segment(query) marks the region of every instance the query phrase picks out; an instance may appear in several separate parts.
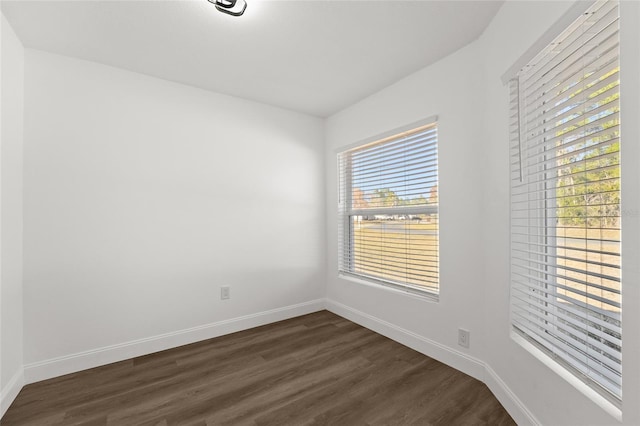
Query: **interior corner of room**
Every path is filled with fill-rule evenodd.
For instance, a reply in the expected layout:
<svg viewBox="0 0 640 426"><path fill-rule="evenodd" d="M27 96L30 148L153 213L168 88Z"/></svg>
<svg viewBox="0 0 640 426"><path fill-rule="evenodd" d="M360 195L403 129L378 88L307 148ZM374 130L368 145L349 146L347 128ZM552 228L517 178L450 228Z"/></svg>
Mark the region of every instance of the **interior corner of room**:
<svg viewBox="0 0 640 426"><path fill-rule="evenodd" d="M22 389L33 383L267 325L283 332L274 323L324 311L324 319L348 328L349 320L483 382L517 424L640 425L640 275L636 266L640 257L640 178L637 165L640 157L640 1L620 1L620 56L624 152L621 220L624 249L624 335L621 401L610 404L597 392L541 355L544 351L513 331L510 306L511 212L513 152L510 148L510 85L503 80L531 49L539 48L547 33L565 22L580 1L500 1L480 7L471 2L397 2L397 10L387 9L389 2L247 2L244 16L220 15L209 2L26 2L2 0L0 66L0 420ZM421 192L425 205L371 213L371 229L396 226L388 219L404 220L421 235L437 235L437 291L417 291L411 286L382 285L342 269L343 249L353 249L354 240L344 240L342 226L360 227L365 209L340 210L344 176L363 179L339 162L341 154L437 123L437 180ZM86 33L103 41L92 50L75 36L84 29L81 17L107 16L119 7L130 7L130 15ZM459 40L419 39L429 32L402 33L401 28L429 24L444 32L459 15ZM226 45L207 55L208 40L195 36L200 30L230 34L240 50ZM144 6L158 22L180 26L176 33L141 31L134 17L145 16ZM361 19L363 34L353 31L341 40L339 31L352 25L350 19ZM317 37L300 36L308 45L291 42L305 27ZM386 65L372 46L388 47ZM188 52L174 40L198 40ZM446 14L446 21L420 14L426 10ZM137 28L135 41L115 29ZM416 36L391 46L387 38ZM433 60L420 59L423 45ZM332 14L329 7L342 7L343 14ZM386 34L373 24L396 29ZM175 60L161 61L165 49ZM311 65L328 71L312 74ZM438 209L427 206L435 197ZM213 19L217 28L205 30Z"/></svg>

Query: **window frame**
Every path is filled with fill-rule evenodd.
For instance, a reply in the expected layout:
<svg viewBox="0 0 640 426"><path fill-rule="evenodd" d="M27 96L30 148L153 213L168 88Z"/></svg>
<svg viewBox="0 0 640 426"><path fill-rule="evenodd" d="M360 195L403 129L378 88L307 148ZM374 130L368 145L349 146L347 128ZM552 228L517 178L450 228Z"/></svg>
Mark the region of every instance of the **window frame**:
<svg viewBox="0 0 640 426"><path fill-rule="evenodd" d="M346 250L352 257L354 240L351 222L353 217L358 216L357 212L363 213L362 209L351 209L348 205L351 200L351 185L352 173L350 164L343 168L341 164L340 156L346 153L355 151L370 146L397 141L410 134L418 133L420 128L434 128L436 132L436 152L434 156L436 160L436 185L439 191L439 164L437 148L438 144L437 132L438 128L438 116L431 117L408 124L363 140L335 149L337 174L338 214L338 277L354 282L400 292L432 301L439 301L440 283L438 272L437 289L431 289L409 283L390 280L343 269L341 263ZM367 208L366 213L370 215L383 214L406 215L428 214L439 211L438 207L424 206L402 206ZM438 226L436 231L437 251L438 260L440 251Z"/></svg>
<svg viewBox="0 0 640 426"><path fill-rule="evenodd" d="M510 239L510 325L510 332L512 339L528 350L546 365L572 384L616 417L621 416L622 397L614 394L593 378L584 373L531 336L516 327L514 322L513 301L514 286L513 282L514 254L513 234ZM571 27L576 21L596 4L602 2L595 0L587 2L578 2L517 61L503 77L504 84L510 83L517 78L518 73L533 59L550 47L553 41ZM517 121L517 126L520 132L521 108L522 99L518 96L516 100L518 111L517 117L511 116L510 127ZM510 235L513 231L514 216L513 209L513 186L510 184ZM564 238L555 235L556 225L550 226L545 223L545 237L558 238ZM519 133L517 145L520 155L520 178L522 179L522 170L523 166L521 133ZM555 188L545 188L542 192L551 192L551 196L547 196L540 202L556 199ZM554 210L554 206L545 206L544 211L545 217L538 217L542 221L547 221L549 209ZM513 96L514 87L510 85L510 114L513 113ZM560 294L557 287L545 290L546 295ZM558 252L545 252L543 256L547 258L557 258ZM571 313L574 308L572 304L567 308L554 306L555 310L566 310ZM544 275L557 275L554 270L545 270ZM510 179L514 178L514 169L510 166ZM510 150L513 150L513 138L510 138ZM567 267L556 263L553 268L560 267ZM544 259L538 263L551 264ZM618 50L618 62L622 51ZM519 92L520 88L516 87L514 91ZM557 150L557 147L550 147L551 150ZM618 193L622 197L622 192L619 188ZM539 157L546 154L538 152ZM592 310L597 313L595 305ZM556 243L548 245L555 247ZM546 176L543 183L547 182ZM571 297L564 295L567 299Z"/></svg>

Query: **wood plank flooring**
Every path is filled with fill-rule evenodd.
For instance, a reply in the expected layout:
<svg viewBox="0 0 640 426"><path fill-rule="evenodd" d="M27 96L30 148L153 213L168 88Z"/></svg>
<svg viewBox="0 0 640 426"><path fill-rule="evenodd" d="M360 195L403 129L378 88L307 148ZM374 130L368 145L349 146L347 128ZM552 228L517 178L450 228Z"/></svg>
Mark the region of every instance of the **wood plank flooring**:
<svg viewBox="0 0 640 426"><path fill-rule="evenodd" d="M510 425L515 423L484 384L458 371L327 311L312 314L185 346L92 369L29 385L22 390L1 421L2 426L23 425L140 425L160 426L177 425L398 425Z"/></svg>

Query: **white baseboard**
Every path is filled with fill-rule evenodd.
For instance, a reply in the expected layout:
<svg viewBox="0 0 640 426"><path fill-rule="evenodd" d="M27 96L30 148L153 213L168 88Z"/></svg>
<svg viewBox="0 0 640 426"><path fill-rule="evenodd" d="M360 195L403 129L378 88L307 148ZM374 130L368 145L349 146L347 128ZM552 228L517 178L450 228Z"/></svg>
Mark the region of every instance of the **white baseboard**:
<svg viewBox="0 0 640 426"><path fill-rule="evenodd" d="M325 309L324 298L230 319L142 339L90 350L65 356L25 365L24 370L24 380L27 384L60 376L168 349L228 334L311 313Z"/></svg>
<svg viewBox="0 0 640 426"><path fill-rule="evenodd" d="M473 357L393 324L329 299L326 300L326 309L404 345L446 364L479 380L484 382L485 370L484 363Z"/></svg>
<svg viewBox="0 0 640 426"><path fill-rule="evenodd" d="M24 377L24 373L22 368L13 375L13 376L5 386L4 388L0 389L0 420L13 402L24 385L25 384Z"/></svg>
<svg viewBox="0 0 640 426"><path fill-rule="evenodd" d="M488 364L476 358L400 327L327 298L326 303L326 309L351 321L363 326L439 361L467 374L485 383L490 390L511 416L519 425L536 425L540 424L535 417L500 378Z"/></svg>
<svg viewBox="0 0 640 426"><path fill-rule="evenodd" d="M517 397L490 366L485 363L486 375L484 382L494 395L507 411L518 425L539 425L541 424L531 412L527 408L523 402Z"/></svg>
<svg viewBox="0 0 640 426"><path fill-rule="evenodd" d="M22 387L27 384L160 351L299 316L326 309L452 367L484 382L517 423L523 425L536 425L540 424L535 417L488 364L481 360L378 318L329 299L318 299L311 301L169 333L65 356L25 365L24 371L16 374L1 393L1 417L15 398Z"/></svg>

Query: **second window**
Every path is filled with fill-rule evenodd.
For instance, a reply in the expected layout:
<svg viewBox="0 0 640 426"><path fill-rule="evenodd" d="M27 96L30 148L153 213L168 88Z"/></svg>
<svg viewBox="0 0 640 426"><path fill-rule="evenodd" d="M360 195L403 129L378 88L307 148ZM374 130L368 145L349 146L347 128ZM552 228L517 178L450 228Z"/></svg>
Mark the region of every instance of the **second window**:
<svg viewBox="0 0 640 426"><path fill-rule="evenodd" d="M350 275L380 284L396 287L415 292L437 295L439 291L438 155L436 122L421 126L338 153L339 179L339 270L341 274Z"/></svg>

